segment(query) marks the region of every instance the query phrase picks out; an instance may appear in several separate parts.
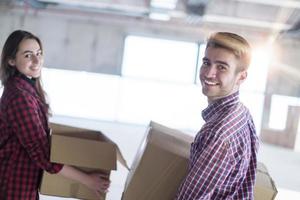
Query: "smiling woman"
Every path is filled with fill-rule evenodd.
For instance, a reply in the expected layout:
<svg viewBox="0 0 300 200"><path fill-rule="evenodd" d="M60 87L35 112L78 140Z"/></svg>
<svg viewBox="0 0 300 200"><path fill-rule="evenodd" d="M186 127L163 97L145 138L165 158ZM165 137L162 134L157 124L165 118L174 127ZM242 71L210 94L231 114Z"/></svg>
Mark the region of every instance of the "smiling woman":
<svg viewBox="0 0 300 200"><path fill-rule="evenodd" d="M100 197L101 193L106 192L110 182L105 174L88 174L69 166L50 162L50 143L49 139L50 135L50 130L48 125L49 105L46 101L45 94L40 82L41 70L43 64L42 47L40 39L27 31L17 30L12 33L5 42L1 56L0 79L4 88L0 103L0 200L35 200L39 199L38 191L42 170L52 173L57 173L81 183L92 190Z"/></svg>
<svg viewBox="0 0 300 200"><path fill-rule="evenodd" d="M42 54L43 50L42 44L39 38L28 32L18 30L20 31L14 31L7 40L5 45L4 45L1 57L0 78L3 86L5 86L11 78L17 75L27 77L29 81L33 84L36 89L39 96L46 107L46 111L48 112L49 105L47 103L45 97L45 93L41 85L40 73L43 62ZM33 58L35 56L31 56L35 53L37 57Z"/></svg>
<svg viewBox="0 0 300 200"><path fill-rule="evenodd" d="M9 64L16 67L18 71L25 75L29 78L36 78L40 77L41 71L42 66L44 61L42 52L41 45L37 40L33 39L26 39L28 40L24 40L20 43L18 52L16 54L15 58L12 58L8 60Z"/></svg>

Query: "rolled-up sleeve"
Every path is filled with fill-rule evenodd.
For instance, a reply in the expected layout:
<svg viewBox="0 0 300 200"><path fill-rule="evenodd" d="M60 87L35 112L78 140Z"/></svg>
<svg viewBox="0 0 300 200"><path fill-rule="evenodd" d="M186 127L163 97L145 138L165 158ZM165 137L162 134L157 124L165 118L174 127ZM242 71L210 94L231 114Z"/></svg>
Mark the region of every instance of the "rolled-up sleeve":
<svg viewBox="0 0 300 200"><path fill-rule="evenodd" d="M52 163L49 161L50 153L50 145L48 140L48 136L43 126L42 121L38 112L38 105L34 97L30 96L18 95L10 104L7 111L8 119L20 143L26 151L33 162L40 168L50 173L58 173L63 166L62 164Z"/></svg>
<svg viewBox="0 0 300 200"><path fill-rule="evenodd" d="M189 171L185 179L181 185L176 196L175 200L205 200L210 199L213 192L218 186L222 185L232 170L232 162L229 144L225 141L220 140L204 149L196 160L194 164L190 167Z"/></svg>

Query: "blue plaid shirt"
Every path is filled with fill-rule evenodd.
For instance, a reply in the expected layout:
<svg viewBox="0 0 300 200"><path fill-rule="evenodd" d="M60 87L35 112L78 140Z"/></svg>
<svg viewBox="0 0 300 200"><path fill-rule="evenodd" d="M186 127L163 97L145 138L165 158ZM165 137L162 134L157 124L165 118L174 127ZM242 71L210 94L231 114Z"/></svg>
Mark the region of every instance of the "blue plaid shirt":
<svg viewBox="0 0 300 200"><path fill-rule="evenodd" d="M248 110L239 100L239 92L233 94L218 100L209 105L202 113L205 124L196 136L191 148L191 153L190 157L188 174L182 183L176 196L176 200L207 200L211 199L216 200L233 200L237 199L241 200L250 200L254 199L253 192L256 174L257 158L257 153L259 145L259 141L257 136L252 118Z"/></svg>

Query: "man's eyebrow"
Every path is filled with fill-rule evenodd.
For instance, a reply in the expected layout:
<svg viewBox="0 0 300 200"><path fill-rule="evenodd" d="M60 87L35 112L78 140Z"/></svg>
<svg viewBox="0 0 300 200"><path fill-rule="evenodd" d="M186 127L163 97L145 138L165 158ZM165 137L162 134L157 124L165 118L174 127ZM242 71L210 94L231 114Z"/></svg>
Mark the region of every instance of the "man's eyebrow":
<svg viewBox="0 0 300 200"><path fill-rule="evenodd" d="M216 63L228 66L229 67L231 66L226 62L218 60L217 59Z"/></svg>
<svg viewBox="0 0 300 200"><path fill-rule="evenodd" d="M227 62L219 60L218 60L214 63L225 65L229 67L231 66L227 63ZM209 61L210 63L210 61L207 57L203 57L202 61Z"/></svg>

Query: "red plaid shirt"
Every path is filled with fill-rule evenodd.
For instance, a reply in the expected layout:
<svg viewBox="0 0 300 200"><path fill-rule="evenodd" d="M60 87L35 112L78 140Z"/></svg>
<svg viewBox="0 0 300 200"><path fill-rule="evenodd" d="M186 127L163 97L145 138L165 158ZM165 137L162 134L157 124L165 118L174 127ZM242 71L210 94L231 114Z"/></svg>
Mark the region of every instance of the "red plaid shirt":
<svg viewBox="0 0 300 200"><path fill-rule="evenodd" d="M195 138L195 140L191 147L191 152L188 173L180 187L176 197L177 200L253 200L253 190L256 176L257 154L259 144L252 118L247 108L239 102L239 94L238 92L219 100L210 105L203 111L202 116L206 122Z"/></svg>
<svg viewBox="0 0 300 200"><path fill-rule="evenodd" d="M51 173L57 173L63 166L59 164L53 164L49 162L49 155L50 153L48 119L45 112L45 106L40 100L35 89L32 84L21 75L17 75L8 81L4 89L0 104L0 200L34 200L38 199L38 189L40 182L40 176L43 169Z"/></svg>

